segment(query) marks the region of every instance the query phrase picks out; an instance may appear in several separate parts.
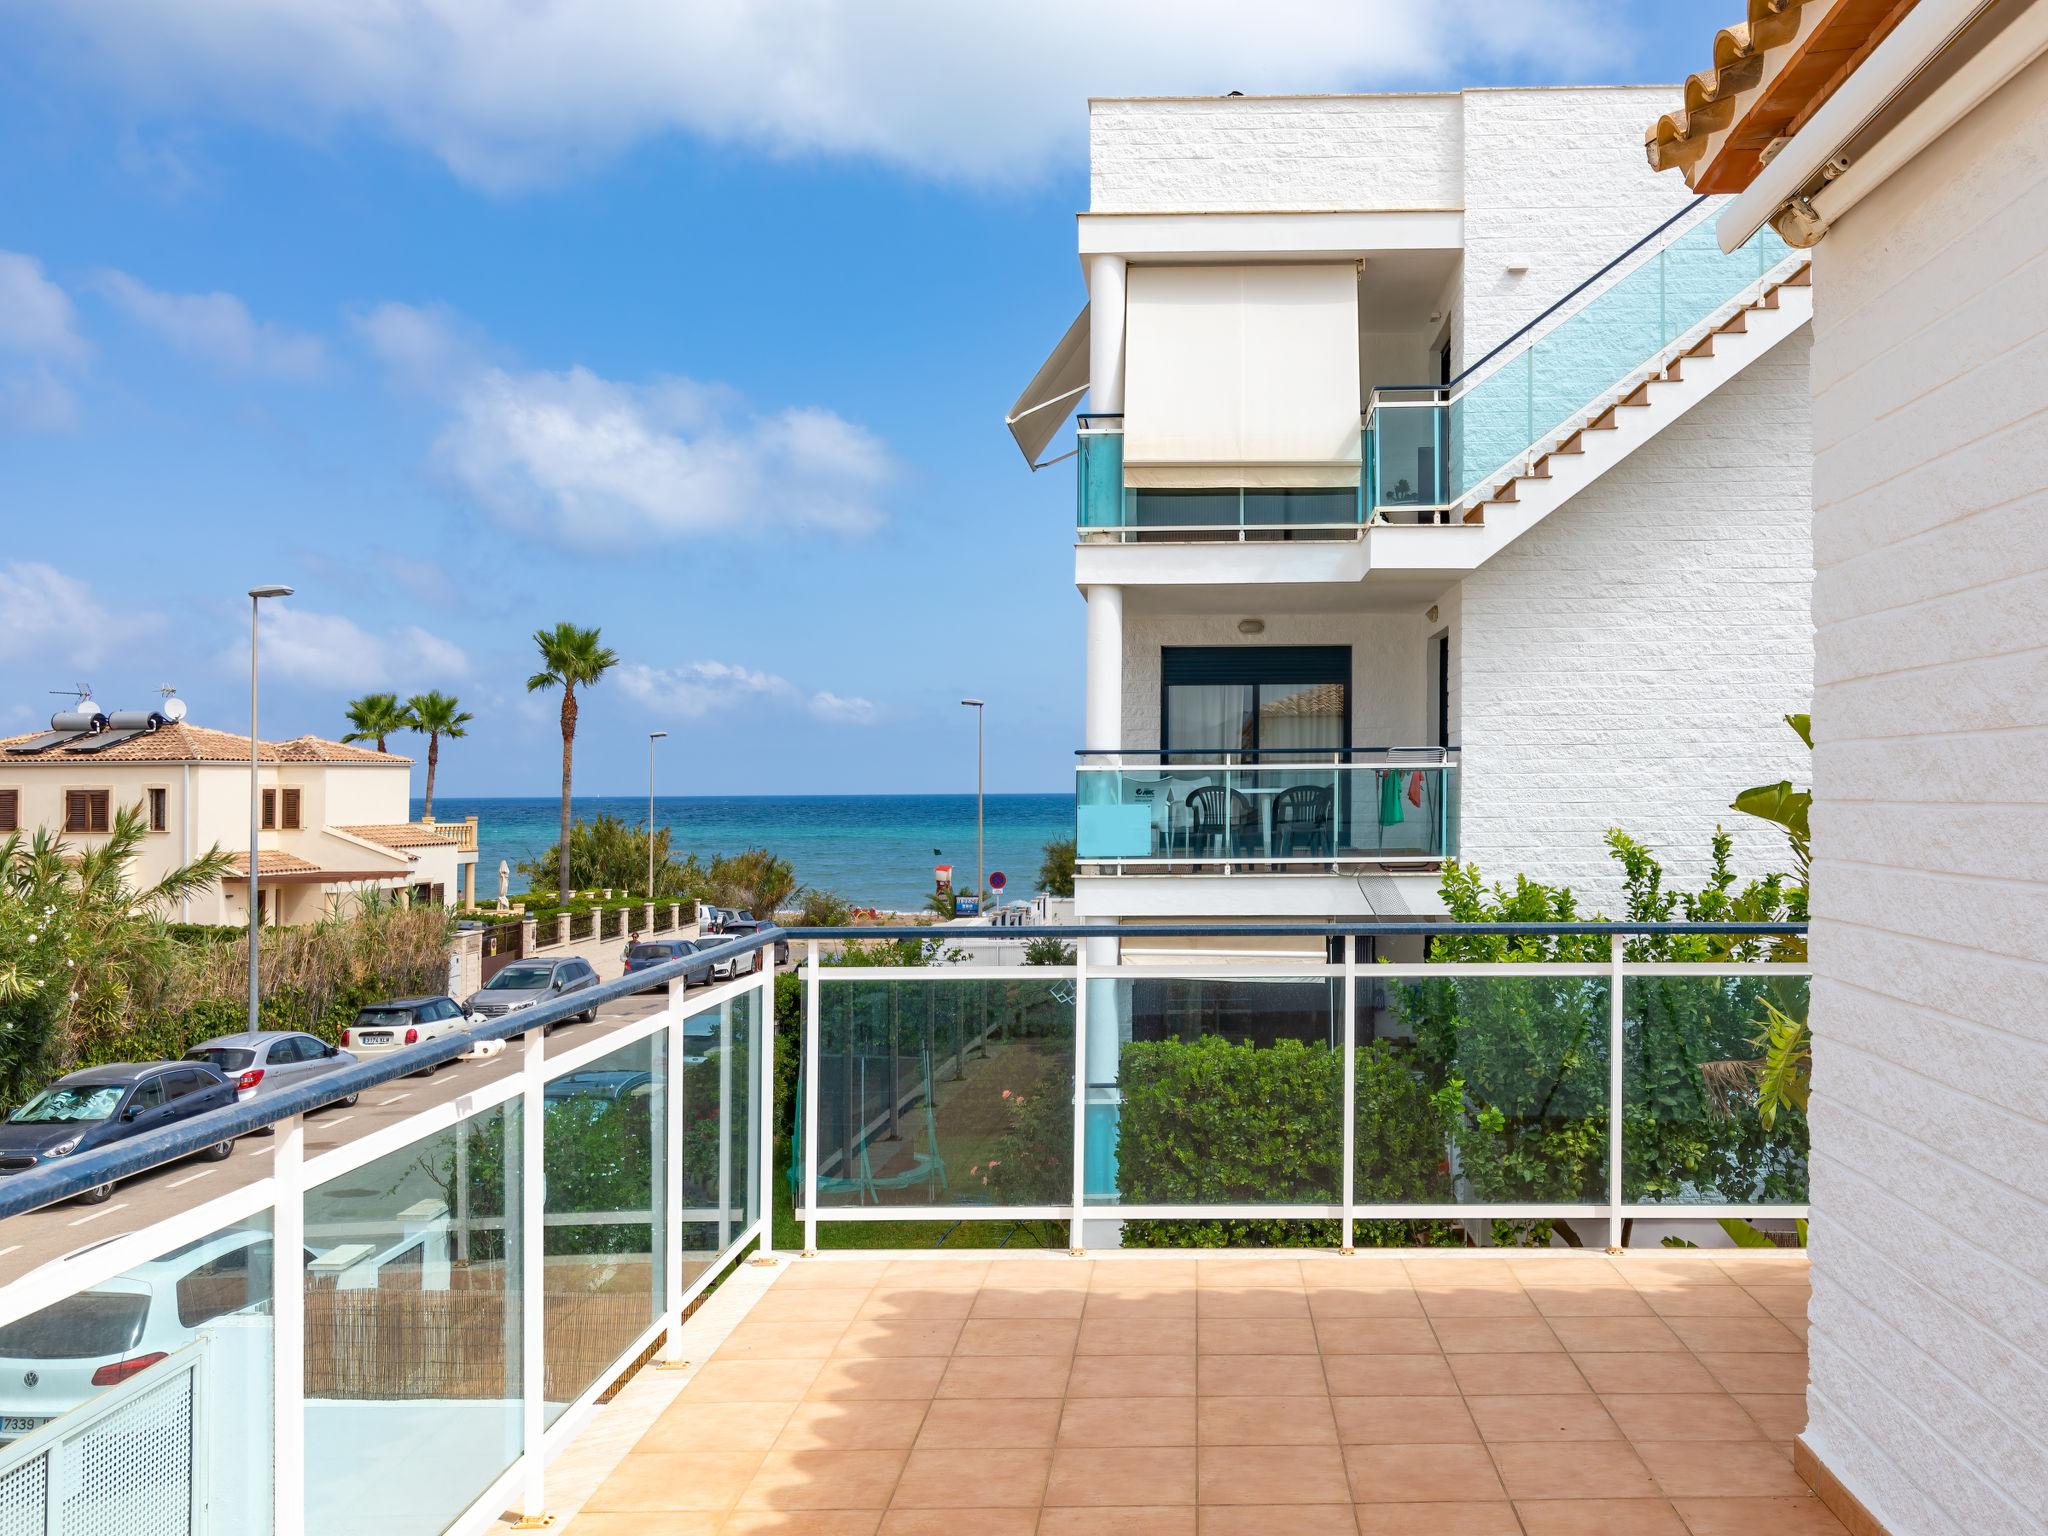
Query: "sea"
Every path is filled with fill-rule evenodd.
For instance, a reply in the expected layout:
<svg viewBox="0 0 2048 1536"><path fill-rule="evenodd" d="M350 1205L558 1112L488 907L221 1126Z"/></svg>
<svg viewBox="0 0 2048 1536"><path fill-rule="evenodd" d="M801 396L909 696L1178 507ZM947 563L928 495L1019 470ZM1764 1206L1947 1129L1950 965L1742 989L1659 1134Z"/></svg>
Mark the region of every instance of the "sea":
<svg viewBox="0 0 2048 1536"><path fill-rule="evenodd" d="M853 905L920 911L934 888L934 865L952 864L956 889L972 889L976 856L976 798L972 795L656 797L653 808L655 826L668 829L676 858L694 852L703 860L760 846L791 862L802 886L830 891ZM558 840L559 798L469 798L437 796L434 814L444 823L475 815L479 823L478 898L495 898L499 860L511 865L513 891L527 889L517 865L542 855ZM1075 808L1072 794L999 794L985 798L985 868L1006 874L1005 900L1025 897L1036 891L1042 852L1048 841L1073 837ZM584 820L608 813L638 828L648 817L646 797L573 797L571 814ZM421 815L421 801L413 800L414 819Z"/></svg>

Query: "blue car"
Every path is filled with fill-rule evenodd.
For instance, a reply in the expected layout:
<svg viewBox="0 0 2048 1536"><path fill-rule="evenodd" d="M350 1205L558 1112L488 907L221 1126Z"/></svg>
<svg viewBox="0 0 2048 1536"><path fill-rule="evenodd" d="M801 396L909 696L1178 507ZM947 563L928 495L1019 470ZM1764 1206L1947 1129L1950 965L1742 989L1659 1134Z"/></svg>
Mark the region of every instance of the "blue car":
<svg viewBox="0 0 2048 1536"><path fill-rule="evenodd" d="M144 1064L112 1064L74 1072L59 1079L0 1123L0 1175L16 1173L169 1126L202 1113L237 1103L236 1084L210 1065L187 1062L157 1062ZM111 1179L78 1197L85 1204L107 1200L116 1185ZM232 1137L211 1146L198 1155L211 1162L227 1158L233 1147Z"/></svg>

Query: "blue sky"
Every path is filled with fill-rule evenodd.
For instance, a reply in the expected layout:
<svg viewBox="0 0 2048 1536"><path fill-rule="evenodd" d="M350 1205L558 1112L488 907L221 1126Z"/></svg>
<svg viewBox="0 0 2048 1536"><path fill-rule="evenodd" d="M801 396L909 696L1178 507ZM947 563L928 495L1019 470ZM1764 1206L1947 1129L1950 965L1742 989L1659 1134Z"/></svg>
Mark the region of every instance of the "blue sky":
<svg viewBox="0 0 2048 1536"><path fill-rule="evenodd" d="M0 2L0 449L0 732L39 725L57 689L90 682L104 707L147 707L171 683L201 723L246 728L246 588L270 580L298 588L266 633L264 734L339 733L344 702L369 688L454 690L481 720L442 756L443 793L548 794L559 766L553 703L525 695L533 628L562 619L599 625L626 665L588 698L578 739L578 790L631 793L643 783L645 731L670 729L671 793L921 792L972 787L973 733L962 695L987 697L992 789L1064 790L1080 728L1081 604L1071 585L1071 475L1026 473L1001 424L1004 409L1083 299L1070 215L1086 204L1086 95L1676 80L1707 62L1712 28L1739 15L1738 0L1423 0L991 8L821 0L714 6L634 0L114 0L64 7Z"/></svg>

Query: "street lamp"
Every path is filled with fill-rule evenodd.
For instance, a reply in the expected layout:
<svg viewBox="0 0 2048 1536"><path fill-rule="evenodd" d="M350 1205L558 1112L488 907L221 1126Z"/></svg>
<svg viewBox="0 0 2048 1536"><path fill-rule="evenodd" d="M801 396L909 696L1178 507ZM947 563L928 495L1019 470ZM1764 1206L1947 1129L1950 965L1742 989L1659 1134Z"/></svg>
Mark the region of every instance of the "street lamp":
<svg viewBox="0 0 2048 1536"><path fill-rule="evenodd" d="M655 900L654 867L655 859L654 836L654 742L667 737L669 733L664 730L648 732L648 810L647 829L648 851L648 874L647 891L650 904Z"/></svg>
<svg viewBox="0 0 2048 1536"><path fill-rule="evenodd" d="M260 802L258 717L258 613L261 600L292 596L292 587L272 583L248 589L251 602L251 657L250 664L251 710L249 799L248 982L248 1027L252 1032L260 1029L259 972L260 886L259 882Z"/></svg>
<svg viewBox="0 0 2048 1536"><path fill-rule="evenodd" d="M978 905L985 890L984 849L984 735L985 705L982 699L968 698L960 701L963 706L975 708L977 715L977 867L976 898Z"/></svg>

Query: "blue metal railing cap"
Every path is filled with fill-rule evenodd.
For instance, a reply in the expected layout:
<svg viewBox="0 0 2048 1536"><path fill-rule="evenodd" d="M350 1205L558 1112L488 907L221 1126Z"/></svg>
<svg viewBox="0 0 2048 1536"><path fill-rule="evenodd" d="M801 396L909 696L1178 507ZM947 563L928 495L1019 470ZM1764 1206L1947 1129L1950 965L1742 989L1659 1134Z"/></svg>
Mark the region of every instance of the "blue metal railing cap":
<svg viewBox="0 0 2048 1536"><path fill-rule="evenodd" d="M544 1004L538 1004L489 1020L479 1020L460 1031L327 1074L306 1084L194 1117L181 1124L0 1178L0 1220L81 1195L109 1180L125 1178L195 1154L223 1140L239 1137L461 1056L480 1041L511 1038L570 1017L603 1002L632 995L722 959L751 953L784 936L784 930L772 927Z"/></svg>

